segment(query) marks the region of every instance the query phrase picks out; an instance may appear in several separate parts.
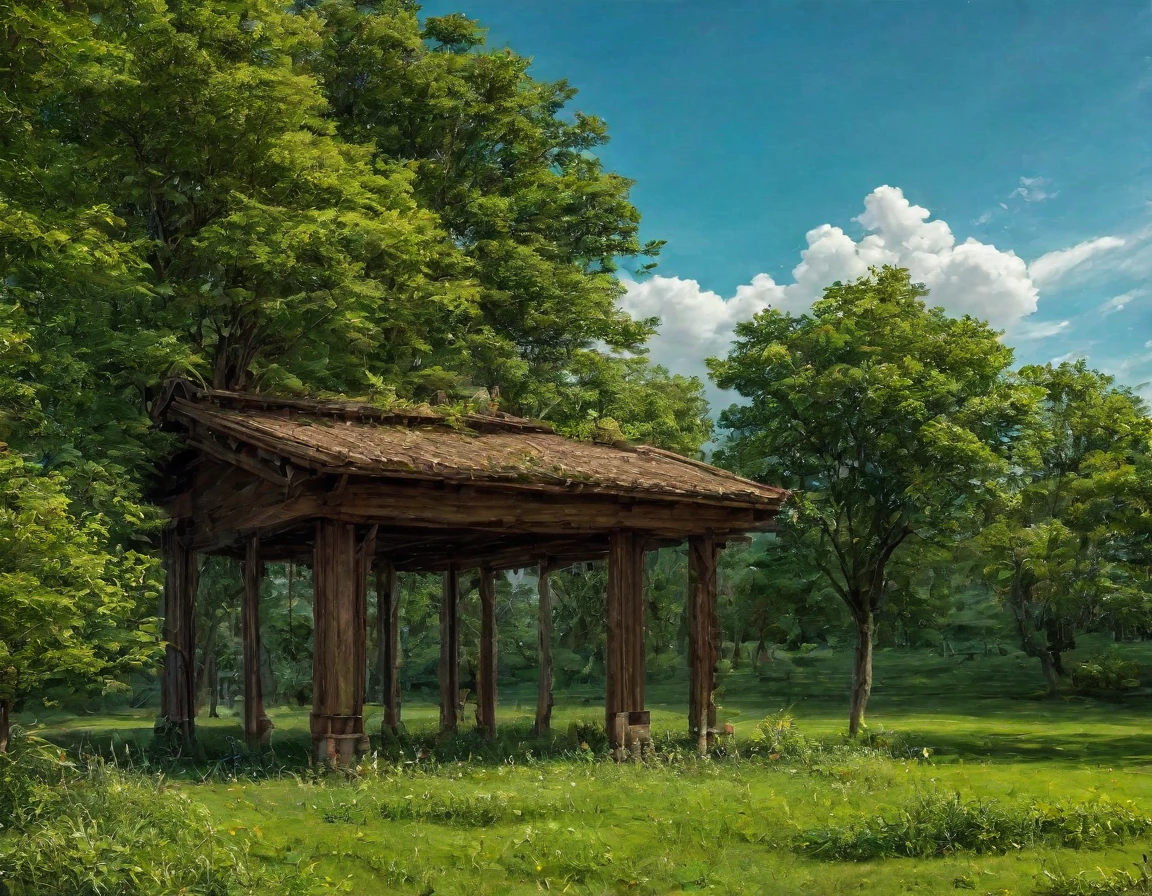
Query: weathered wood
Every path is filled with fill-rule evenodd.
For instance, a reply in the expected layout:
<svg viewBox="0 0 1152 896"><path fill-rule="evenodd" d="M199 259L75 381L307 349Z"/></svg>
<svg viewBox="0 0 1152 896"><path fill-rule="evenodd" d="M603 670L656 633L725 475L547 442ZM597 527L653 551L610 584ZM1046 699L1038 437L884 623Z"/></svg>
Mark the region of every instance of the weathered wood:
<svg viewBox="0 0 1152 896"><path fill-rule="evenodd" d="M479 590L481 616L479 662L477 681L478 728L485 737L492 738L496 733L497 679L497 632L495 578L492 568L482 567L480 571Z"/></svg>
<svg viewBox="0 0 1152 896"><path fill-rule="evenodd" d="M364 571L354 526L327 520L317 520L313 561L314 607L313 705L311 716L311 731L315 758L321 762L348 764L369 747L363 726L363 680L365 665Z"/></svg>
<svg viewBox="0 0 1152 896"><path fill-rule="evenodd" d="M510 487L489 487L350 477L342 491L336 493L334 483L318 480L290 489L287 498L283 487L234 467L241 475L225 484L197 476L195 502L174 499L169 512L194 506L199 549L209 549L220 543L220 533L258 532L321 517L362 524L388 520L394 525L434 529L455 528L485 530L502 535L569 536L601 534L619 527L643 531L654 537L684 538L704 530L715 530L719 534L771 529L776 510L770 507L730 506L721 501L701 502L686 500L622 500L613 496L582 494L576 486L568 494L521 491Z"/></svg>
<svg viewBox="0 0 1152 896"><path fill-rule="evenodd" d="M453 734L457 729L460 692L459 641L459 618L458 614L459 592L459 570L453 567L444 572L440 617L440 648L438 670L440 697L440 731L442 735Z"/></svg>
<svg viewBox="0 0 1152 896"><path fill-rule="evenodd" d="M161 693L161 726L169 736L175 737L185 748L191 748L194 738L196 704L195 695L195 605L198 580L197 556L192 547L192 533L188 525L179 523L166 529L163 537L165 562L164 613L163 635L165 643L165 662Z"/></svg>
<svg viewBox="0 0 1152 896"><path fill-rule="evenodd" d="M627 530L615 530L611 534L606 607L607 622L606 677L606 728L614 749L626 746L621 733L631 725L627 714L644 712L644 676L645 672L643 584L644 538L637 533Z"/></svg>
<svg viewBox="0 0 1152 896"><path fill-rule="evenodd" d="M360 696L361 704L368 700L367 632L368 620L368 601L367 597L368 581L375 563L375 551L378 526L371 525L357 547L356 558L357 569L356 574L356 605L354 609L356 625L356 635L361 646L358 663L355 668L355 677L353 685Z"/></svg>
<svg viewBox="0 0 1152 896"><path fill-rule="evenodd" d="M243 651L244 707L244 726L247 745L252 750L259 750L268 744L273 725L265 713L260 666L261 642L259 615L259 594L264 571L258 538L252 537L248 542L243 568L244 587L241 612Z"/></svg>
<svg viewBox="0 0 1152 896"><path fill-rule="evenodd" d="M552 627L552 607L550 581L551 565L543 560L538 566L538 639L539 673L537 703L535 721L533 731L538 736L545 736L549 733L553 701Z"/></svg>
<svg viewBox="0 0 1152 896"><path fill-rule="evenodd" d="M689 732L696 737L698 751L703 754L713 742L716 725L716 709L714 700L715 668L719 655L720 632L717 617L716 599L717 587L717 551L715 539L710 534L689 538L688 591L689 656Z"/></svg>
<svg viewBox="0 0 1152 896"><path fill-rule="evenodd" d="M399 614L399 581L395 566L385 561L377 564L376 574L378 653L377 668L383 708L382 735L395 736L400 733L401 719L401 693L399 671L400 661Z"/></svg>

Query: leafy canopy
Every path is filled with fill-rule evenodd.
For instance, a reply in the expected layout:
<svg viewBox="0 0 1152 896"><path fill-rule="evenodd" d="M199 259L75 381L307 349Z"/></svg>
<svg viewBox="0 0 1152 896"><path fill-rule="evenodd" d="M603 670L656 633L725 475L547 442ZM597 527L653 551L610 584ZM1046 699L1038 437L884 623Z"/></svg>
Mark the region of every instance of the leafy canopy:
<svg viewBox="0 0 1152 896"><path fill-rule="evenodd" d="M709 367L719 387L735 389L747 402L728 407L719 420L729 434L721 454L726 462L764 481L781 483L795 489L785 531L816 554L829 579L855 614L875 609L882 597L886 562L909 535L932 538L954 532L971 499L1005 473L1005 449L1027 411L1027 398L1004 378L1012 355L987 325L968 317L955 319L923 303L924 290L911 282L906 270L885 267L853 283L832 285L808 314L795 316L770 309L737 326L734 347L726 359L709 359Z"/></svg>

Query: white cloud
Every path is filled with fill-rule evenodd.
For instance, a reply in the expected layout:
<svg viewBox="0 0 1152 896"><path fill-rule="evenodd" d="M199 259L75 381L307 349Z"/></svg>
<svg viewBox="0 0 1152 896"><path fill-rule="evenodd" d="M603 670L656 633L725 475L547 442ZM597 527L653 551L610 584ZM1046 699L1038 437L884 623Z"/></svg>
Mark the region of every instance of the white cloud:
<svg viewBox="0 0 1152 896"><path fill-rule="evenodd" d="M1067 320L1046 322L1022 323L1014 328L1012 336L1014 342L1043 340L1059 334L1067 330L1071 322Z"/></svg>
<svg viewBox="0 0 1152 896"><path fill-rule="evenodd" d="M1096 256L1125 246L1126 242L1123 238L1112 236L1104 236L1082 242L1072 247L1047 253L1034 260L1028 267L1029 274L1034 282L1040 285L1052 285L1066 276L1074 270L1088 263Z"/></svg>
<svg viewBox="0 0 1152 896"><path fill-rule="evenodd" d="M663 323L650 345L652 359L678 372L703 375L703 358L725 353L735 324L770 306L790 313L805 311L834 280L849 281L867 273L869 267L887 264L908 268L915 281L923 282L931 292L929 301L955 315L971 314L1000 327L1012 326L1036 310L1038 293L1024 261L1013 253L970 239L958 244L947 222L929 219L930 211L910 203L899 188L882 185L865 198L863 213L855 219L866 233L857 241L840 228L827 223L808 231L799 262L792 270L793 283L779 284L769 274L759 274L727 300L692 280L660 276L628 285L622 306L635 317L659 317Z"/></svg>
<svg viewBox="0 0 1152 896"><path fill-rule="evenodd" d="M1086 349L1076 349L1050 359L1049 363L1056 366L1065 363L1070 363L1082 360L1087 362L1091 357Z"/></svg>
<svg viewBox="0 0 1152 896"><path fill-rule="evenodd" d="M1112 298L1101 304L1098 309L1104 316L1124 310L1127 305L1144 294L1144 290L1138 289L1133 289Z"/></svg>
<svg viewBox="0 0 1152 896"><path fill-rule="evenodd" d="M1058 191L1052 191L1048 189L1050 183L1046 178L1038 177L1027 177L1021 176L1019 180L1019 185L1010 195L1010 197L1020 197L1026 202L1040 202L1058 197Z"/></svg>

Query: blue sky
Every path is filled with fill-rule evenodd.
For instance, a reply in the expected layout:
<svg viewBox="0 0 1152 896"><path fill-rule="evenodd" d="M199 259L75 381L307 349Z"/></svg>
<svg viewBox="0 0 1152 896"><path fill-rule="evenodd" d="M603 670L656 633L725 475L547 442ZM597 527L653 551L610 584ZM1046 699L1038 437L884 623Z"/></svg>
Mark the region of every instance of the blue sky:
<svg viewBox="0 0 1152 896"><path fill-rule="evenodd" d="M490 42L533 57L536 77L568 79L580 92L574 107L607 119L613 141L601 153L608 167L636 180L633 197L644 216L644 237L668 239L657 277L631 289L625 307L665 319L652 356L676 369L699 374L703 356L724 350L732 322L769 304L802 309L823 284L879 260L909 265L950 311L979 313L1006 330L1021 362L1082 356L1152 397L1152 109L1152 2L1148 0L794 0L785 3L720 0L436 0L423 7L429 15L460 10L488 25Z"/></svg>

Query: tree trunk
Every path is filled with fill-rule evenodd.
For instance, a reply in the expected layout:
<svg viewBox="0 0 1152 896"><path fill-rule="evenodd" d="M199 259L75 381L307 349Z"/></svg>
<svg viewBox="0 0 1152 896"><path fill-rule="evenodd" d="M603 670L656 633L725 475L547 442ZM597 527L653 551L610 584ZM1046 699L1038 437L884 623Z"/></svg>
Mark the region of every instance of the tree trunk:
<svg viewBox="0 0 1152 896"><path fill-rule="evenodd" d="M0 753L5 753L8 749L10 737L10 701L6 700L0 700Z"/></svg>
<svg viewBox="0 0 1152 896"><path fill-rule="evenodd" d="M872 687L872 669L874 626L874 618L870 610L856 616L857 642L854 657L853 674L850 709L849 736L855 738L864 724L865 711Z"/></svg>
<svg viewBox="0 0 1152 896"><path fill-rule="evenodd" d="M208 662L209 666L207 675L209 692L209 718L218 718L218 696L219 686L217 670L217 663L214 651L208 658Z"/></svg>
<svg viewBox="0 0 1152 896"><path fill-rule="evenodd" d="M1053 660L1052 654L1045 650L1041 650L1038 654L1049 695L1054 696L1058 695L1060 690L1060 675L1056 664Z"/></svg>

